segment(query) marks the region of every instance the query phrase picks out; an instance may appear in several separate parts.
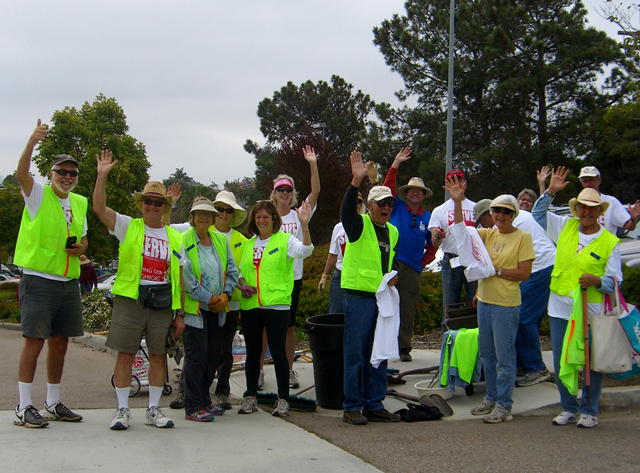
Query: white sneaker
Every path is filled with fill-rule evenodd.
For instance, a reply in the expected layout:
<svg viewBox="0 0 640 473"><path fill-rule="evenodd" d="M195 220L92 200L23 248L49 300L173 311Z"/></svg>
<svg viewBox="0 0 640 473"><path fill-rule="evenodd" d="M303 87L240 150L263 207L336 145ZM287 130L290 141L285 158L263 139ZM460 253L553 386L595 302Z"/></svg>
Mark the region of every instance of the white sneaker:
<svg viewBox="0 0 640 473"><path fill-rule="evenodd" d="M238 411L239 414L250 414L258 410L257 405L257 401L255 397L251 396L245 396L243 399Z"/></svg>
<svg viewBox="0 0 640 473"><path fill-rule="evenodd" d="M131 414L129 408L118 408L115 412L109 428L112 430L124 430L128 429L130 420L131 418Z"/></svg>
<svg viewBox="0 0 640 473"><path fill-rule="evenodd" d="M576 422L577 420L577 415L573 413L567 411L563 411L563 412L554 418L552 422L553 425L557 425L561 426Z"/></svg>
<svg viewBox="0 0 640 473"><path fill-rule="evenodd" d="M298 380L298 373L294 370L290 370L290 374L289 387L292 389L297 389L301 386Z"/></svg>
<svg viewBox="0 0 640 473"><path fill-rule="evenodd" d="M577 423L577 427L582 428L592 428L597 426L598 424L597 416L594 416L585 414L581 414L579 419Z"/></svg>
<svg viewBox="0 0 640 473"><path fill-rule="evenodd" d="M257 390L262 390L264 387L265 379L265 375L264 370L260 370L258 380Z"/></svg>
<svg viewBox="0 0 640 473"><path fill-rule="evenodd" d="M281 417L285 417L289 416L289 403L284 399L278 399L275 405L275 409L271 415Z"/></svg>
<svg viewBox="0 0 640 473"><path fill-rule="evenodd" d="M174 426L172 420L165 416L160 407L156 406L152 406L147 409L146 413L146 417L145 424L150 426L154 426L160 428L169 428Z"/></svg>

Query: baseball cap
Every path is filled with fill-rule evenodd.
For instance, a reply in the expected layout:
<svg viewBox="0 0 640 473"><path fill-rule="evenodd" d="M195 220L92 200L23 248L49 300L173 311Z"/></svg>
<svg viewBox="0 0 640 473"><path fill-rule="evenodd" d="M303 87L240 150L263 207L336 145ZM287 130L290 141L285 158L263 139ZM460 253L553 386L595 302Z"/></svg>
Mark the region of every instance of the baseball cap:
<svg viewBox="0 0 640 473"><path fill-rule="evenodd" d="M58 165L65 162L71 162L77 166L78 168L79 164L76 159L71 156L67 154L59 154L54 160L53 165Z"/></svg>
<svg viewBox="0 0 640 473"><path fill-rule="evenodd" d="M466 175L465 174L462 170L456 168L452 168L446 175L446 179L448 179L453 176L456 176L460 178L466 179Z"/></svg>
<svg viewBox="0 0 640 473"><path fill-rule="evenodd" d="M375 186L370 189L368 196L367 202L378 202L387 198L395 199L389 187L383 186Z"/></svg>
<svg viewBox="0 0 640 473"><path fill-rule="evenodd" d="M599 171L596 167L592 166L587 166L582 168L580 173L579 178L588 177L596 177L600 176L600 172Z"/></svg>

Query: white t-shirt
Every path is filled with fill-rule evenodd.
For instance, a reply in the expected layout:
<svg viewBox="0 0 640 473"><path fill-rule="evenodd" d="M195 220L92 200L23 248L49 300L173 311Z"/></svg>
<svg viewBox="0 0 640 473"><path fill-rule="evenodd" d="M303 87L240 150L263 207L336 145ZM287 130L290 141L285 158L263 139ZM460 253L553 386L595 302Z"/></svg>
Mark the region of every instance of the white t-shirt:
<svg viewBox="0 0 640 473"><path fill-rule="evenodd" d="M454 211L454 207L455 203L452 199L448 199L445 203L435 208L432 213L428 226L429 230L438 227L446 231L447 234L440 247L444 253L458 254L457 244L449 227L455 224ZM475 222L473 211L476 203L466 198L462 203L464 223L468 226L473 226Z"/></svg>
<svg viewBox="0 0 640 473"><path fill-rule="evenodd" d="M553 265L555 261L556 246L548 237L543 227L536 222L529 211L520 210L518 217L513 222L513 226L523 230L531 234L536 258L533 263L532 268L532 273L545 269Z"/></svg>
<svg viewBox="0 0 640 473"><path fill-rule="evenodd" d="M164 225L160 228L152 228L145 225L145 229L144 244L142 249L143 261L143 265L139 285L156 285L168 283L168 275L171 251L169 244L166 227ZM116 212L116 218L114 230L110 232L122 243L124 242L128 228L132 218L128 216L120 214ZM185 262L185 253L184 246L181 246L179 254L179 265L183 266Z"/></svg>
<svg viewBox="0 0 640 473"><path fill-rule="evenodd" d="M342 222L337 223L333 230L329 252L329 253L333 255L337 255L336 268L341 271L343 262L345 248L346 248L347 237Z"/></svg>
<svg viewBox="0 0 640 473"><path fill-rule="evenodd" d="M303 239L303 234L300 222L297 213L294 209L290 209L289 213L285 216L281 216L282 224L279 231L294 235L301 243ZM294 280L298 280L302 279L303 273L303 259L296 258L294 262ZM311 210L310 219L312 217L317 207L317 205Z"/></svg>
<svg viewBox="0 0 640 473"><path fill-rule="evenodd" d="M236 311L240 309L240 301L229 301L228 303L228 307L230 311ZM231 245L231 238L233 233L233 229L231 229L227 232L223 232L219 231L214 227L215 232L218 233L225 235L227 239L228 244Z"/></svg>
<svg viewBox="0 0 640 473"><path fill-rule="evenodd" d="M40 208L44 192L44 184L34 180L30 195L27 197L21 188L21 192L28 214L31 220L35 218ZM24 274L36 276L51 280L67 282L73 279L60 275L40 272L27 268L23 268ZM62 206L67 223L67 230L73 221L73 216L69 197L62 199L56 196ZM86 236L88 228L86 214L83 227L82 237Z"/></svg>
<svg viewBox="0 0 640 473"><path fill-rule="evenodd" d="M618 228L621 228L631 217L628 211L618 199L609 195L601 194L602 200L609 202L609 206L605 213L598 218L598 223L615 235L617 235Z"/></svg>
<svg viewBox="0 0 640 473"><path fill-rule="evenodd" d="M573 298L568 296L561 296L551 292L549 300L548 311L549 316L569 320L573 307ZM623 281L621 262L620 246L618 242L608 259L605 270L605 276L614 278L619 283ZM572 216L560 216L548 211L547 216L547 234L552 241L557 243L560 234L565 224ZM605 229L601 226L598 232L594 234L588 235L579 232L579 242L577 252L578 253L594 240L602 234ZM589 314L600 314L602 304L589 302L588 305Z"/></svg>

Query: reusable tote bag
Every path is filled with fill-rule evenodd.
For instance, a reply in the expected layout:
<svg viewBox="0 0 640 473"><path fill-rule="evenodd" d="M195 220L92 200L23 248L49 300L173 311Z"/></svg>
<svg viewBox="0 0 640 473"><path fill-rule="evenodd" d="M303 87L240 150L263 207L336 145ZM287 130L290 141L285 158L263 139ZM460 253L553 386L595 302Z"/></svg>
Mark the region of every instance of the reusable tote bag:
<svg viewBox="0 0 640 473"><path fill-rule="evenodd" d="M619 288L616 283L612 299L609 294L605 294L600 315L590 316L589 320L591 328L591 369L598 372L607 373L623 373L629 371L632 367L632 361L633 350L619 321L621 317L628 315L630 310L636 310L634 306L626 304ZM616 306L611 306L614 301Z"/></svg>
<svg viewBox="0 0 640 473"><path fill-rule="evenodd" d="M627 338L631 345L633 350L638 354L640 354L640 314L637 308L631 305L627 305L629 309L627 313L619 318L619 322L623 328Z"/></svg>

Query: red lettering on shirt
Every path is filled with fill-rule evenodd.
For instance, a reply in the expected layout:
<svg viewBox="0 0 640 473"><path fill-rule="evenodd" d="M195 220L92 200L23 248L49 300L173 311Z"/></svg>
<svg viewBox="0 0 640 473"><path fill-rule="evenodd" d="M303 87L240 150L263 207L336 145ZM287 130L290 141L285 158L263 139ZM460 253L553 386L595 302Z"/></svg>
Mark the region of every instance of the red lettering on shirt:
<svg viewBox="0 0 640 473"><path fill-rule="evenodd" d="M466 226L474 226L475 220L472 210L463 210L463 220ZM447 215L448 219L448 225L451 226L455 224L455 219L454 210L449 210Z"/></svg>
<svg viewBox="0 0 640 473"><path fill-rule="evenodd" d="M281 225L281 226L279 231L290 234L295 235L297 234L298 230L298 226L297 222L290 222L284 223L284 221Z"/></svg>
<svg viewBox="0 0 640 473"><path fill-rule="evenodd" d="M169 244L168 240L164 240L146 235L143 248L143 265L141 279L146 281L161 282L166 282L166 275L169 268Z"/></svg>
<svg viewBox="0 0 640 473"><path fill-rule="evenodd" d="M347 240L346 233L343 232L343 233L338 236L337 241L337 242L339 246L341 255L344 256L346 245Z"/></svg>
<svg viewBox="0 0 640 473"><path fill-rule="evenodd" d="M253 259L254 265L258 270L260 265L260 264L265 248L265 246L258 246L256 249L254 246Z"/></svg>

